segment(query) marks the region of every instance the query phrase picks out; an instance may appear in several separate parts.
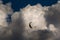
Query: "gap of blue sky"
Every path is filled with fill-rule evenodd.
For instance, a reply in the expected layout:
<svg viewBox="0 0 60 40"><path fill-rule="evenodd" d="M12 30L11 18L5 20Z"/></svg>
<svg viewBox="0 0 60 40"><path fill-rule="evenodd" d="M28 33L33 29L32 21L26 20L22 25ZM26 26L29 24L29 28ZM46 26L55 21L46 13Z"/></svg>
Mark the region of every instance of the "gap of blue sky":
<svg viewBox="0 0 60 40"><path fill-rule="evenodd" d="M53 4L57 3L58 0L3 0L3 2L4 4L10 2L12 3L12 7L14 11L19 11L21 9L19 8L24 8L25 6L29 4L34 5L38 3L39 3L43 6L51 6Z"/></svg>

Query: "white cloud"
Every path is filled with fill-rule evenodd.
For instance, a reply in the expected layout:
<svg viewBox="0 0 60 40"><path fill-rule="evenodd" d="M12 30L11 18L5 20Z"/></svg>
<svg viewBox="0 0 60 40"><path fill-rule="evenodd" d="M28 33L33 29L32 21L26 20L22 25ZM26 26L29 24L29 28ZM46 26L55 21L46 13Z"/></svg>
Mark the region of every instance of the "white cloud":
<svg viewBox="0 0 60 40"><path fill-rule="evenodd" d="M3 5L5 4L2 4L2 1L0 1L0 40L1 40L2 37L3 39L6 40L6 38L5 37L11 36L11 27L10 29L6 18L8 17L8 14L12 14L13 12L11 8L11 6L9 2L7 6L7 4ZM8 28L9 28L9 29L8 30ZM5 39L4 39L4 38L5 38Z"/></svg>
<svg viewBox="0 0 60 40"><path fill-rule="evenodd" d="M25 7L26 8L20 9L20 11L17 11L17 12L13 13L13 10L11 9L11 4L10 3L4 5L4 4L2 4L2 2L0 1L0 24L1 26L0 27L3 29L0 29L0 30L3 30L3 32L1 31L2 33L0 34L1 36L3 35L1 35L2 34L4 33L4 27L6 32L6 36L8 34L10 35L11 34L11 29L13 31L13 34L17 33L16 35L18 36L21 37L21 36L19 36L19 35L22 35L23 34L24 37L23 38L27 39L27 40L30 40L30 38L34 40L40 40L40 37L42 38L42 36L46 36L46 37L49 37L49 39L48 38L45 38L49 40L49 39L55 40L60 37L60 35L59 35L60 32L59 32L59 28L60 28L59 26L60 26L60 14L59 13L60 13L60 3L59 2L55 4L52 5L52 6L45 6L43 7L43 6L41 6L40 4L36 4L36 5L32 6L31 5L28 5ZM12 16L11 17L12 17L12 23L8 25L8 23L6 22L6 18L8 14L11 14ZM54 33L56 32L57 35L54 35L54 36L57 36L54 38L52 37L50 38L50 36L53 36L53 34L51 34L51 31ZM47 33L44 33L45 30L47 30ZM6 29L6 27L9 28L9 30L8 29ZM19 35L17 35L18 33L21 33ZM38 32L38 30L41 30ZM29 27L31 26L32 28ZM56 21L56 19L58 20ZM58 29L58 30L55 29ZM42 33L42 34L39 34ZM55 22L57 22L55 23ZM30 26L29 25L30 24ZM8 32L8 31L10 31ZM48 32L48 31L50 31ZM37 33L35 34L35 33ZM47 34L45 35L45 34ZM15 36L13 35L13 36ZM41 36L41 35L43 35ZM5 37L3 36L3 37ZM35 37L37 37L35 38ZM49 19L49 20L48 19ZM31 24L30 23L31 23ZM49 24L49 25L48 24ZM47 25L48 25L48 26ZM8 31L7 31L8 30ZM23 30L24 30L24 31ZM57 32L56 31L57 31ZM41 40L42 40L42 39Z"/></svg>

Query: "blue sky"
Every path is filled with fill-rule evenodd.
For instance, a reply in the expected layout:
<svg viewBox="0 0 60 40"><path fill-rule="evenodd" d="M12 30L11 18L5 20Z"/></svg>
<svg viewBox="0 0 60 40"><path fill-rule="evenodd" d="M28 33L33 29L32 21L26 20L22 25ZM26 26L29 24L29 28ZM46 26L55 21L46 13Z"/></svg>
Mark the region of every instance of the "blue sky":
<svg viewBox="0 0 60 40"><path fill-rule="evenodd" d="M10 2L12 3L12 7L14 11L19 11L19 9L24 7L29 4L34 5L38 3L39 3L43 6L49 6L53 4L57 3L58 0L3 0L3 2L4 4Z"/></svg>

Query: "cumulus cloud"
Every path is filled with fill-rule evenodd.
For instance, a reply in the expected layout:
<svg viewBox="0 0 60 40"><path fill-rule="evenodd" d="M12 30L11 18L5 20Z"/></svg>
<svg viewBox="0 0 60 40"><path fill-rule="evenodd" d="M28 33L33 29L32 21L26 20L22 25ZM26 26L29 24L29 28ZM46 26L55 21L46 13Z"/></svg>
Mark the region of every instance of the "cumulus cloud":
<svg viewBox="0 0 60 40"><path fill-rule="evenodd" d="M41 40L50 40L51 39L51 40L56 40L59 39L59 36L56 35L59 35L60 31L59 31L59 26L60 24L59 23L60 23L59 20L60 18L59 19L60 11L59 11L59 8L60 8L59 4L60 5L59 1L58 3L51 6L45 6L44 7L39 4L37 4L33 6L29 5L24 8L20 10L20 14L22 14L22 16L25 26L24 30L26 31L24 32L24 36L28 38L26 40L28 39L28 40L30 40L30 37L32 40L35 40L35 39L31 38L32 36L31 35L33 35L33 33L32 32L34 32L34 31L36 32L36 31L40 30L41 31L41 30L44 31L44 30L50 31L46 33L46 36L47 38L44 39L41 39ZM38 33L37 34L35 34L38 37L38 40L40 37L38 37L39 36ZM53 35L56 36L55 38L51 37ZM40 36L43 38L42 36L45 36L45 35ZM30 23L30 27L29 27L29 23ZM43 33L43 32L40 32ZM49 33L49 32L51 32ZM29 34L31 34L29 35ZM44 33L45 34L45 33ZM51 34L52 33L52 34ZM51 35L51 36L50 35ZM50 37L51 37L51 38ZM28 39L29 38L29 39ZM49 38L49 39L48 39ZM37 39L36 39L37 40Z"/></svg>
<svg viewBox="0 0 60 40"><path fill-rule="evenodd" d="M7 23L8 19L8 15L11 15L13 12L11 8L11 7L10 3L8 3L4 5L1 0L0 3L0 40L6 40L11 36L12 32L11 33L11 28L9 26L8 21ZM6 38L7 36L8 38Z"/></svg>
<svg viewBox="0 0 60 40"><path fill-rule="evenodd" d="M8 3L4 5L4 3L3 5L1 0L0 3L0 32L1 30L0 35L0 39L3 40L60 40L59 36L60 38L60 30L59 32L60 26L60 2L57 3L52 5L53 6L45 6L43 7L42 5L38 4L32 6L28 4L27 6L21 9L19 10L21 11L13 12L13 11L11 7L11 3ZM11 20L10 22L8 21ZM11 19L10 20L10 18L11 18Z"/></svg>

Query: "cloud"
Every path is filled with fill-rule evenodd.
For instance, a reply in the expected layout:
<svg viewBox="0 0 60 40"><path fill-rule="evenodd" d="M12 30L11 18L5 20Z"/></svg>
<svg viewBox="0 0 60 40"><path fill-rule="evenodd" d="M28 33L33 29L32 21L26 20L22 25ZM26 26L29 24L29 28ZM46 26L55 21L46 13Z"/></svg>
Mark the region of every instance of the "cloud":
<svg viewBox="0 0 60 40"><path fill-rule="evenodd" d="M10 30L12 30L10 26L9 28L9 25L7 21L8 15L11 15L13 12L11 8L11 7L10 3L8 3L4 5L1 0L0 2L0 40L9 40L9 38L12 34L12 31Z"/></svg>
<svg viewBox="0 0 60 40"><path fill-rule="evenodd" d="M37 34L35 34L38 37L38 39L41 37L41 38L44 38L44 36L46 37L45 39L40 39L40 40L48 40L51 39L51 40L56 40L59 39L59 37L60 36L59 33L60 33L59 28L60 28L59 25L60 25L59 23L60 23L59 19L60 20L60 18L59 18L60 16L59 15L60 15L60 6L59 7L60 3L58 2L58 3L52 5L52 6L45 6L44 7L39 4L36 4L37 5L31 6L31 5L29 5L24 8L20 10L20 12L22 14L22 19L23 19L25 26L24 30L26 31L24 33L25 35L24 36L25 36L25 38L27 37L28 40L29 40L30 38L33 39L33 38L31 38L33 36L33 33L32 32L34 32L34 31L37 32ZM38 30L40 30L39 33L40 31L43 31L43 32L41 32L42 33L42 36L38 37L39 35L38 35ZM29 27L29 23L31 22L31 24L30 24L32 28ZM43 35L43 32L46 32L46 36L45 35ZM57 37L52 37L52 35ZM47 32L43 30L47 30ZM29 36L29 34L31 35ZM51 25L51 24L53 24ZM48 39L48 38L50 38ZM44 33L45 34L45 33ZM41 35L41 34L40 34ZM31 36L32 35L32 36ZM50 36L51 35L51 36ZM29 39L28 38L29 38ZM37 39L36 40L37 40Z"/></svg>
<svg viewBox="0 0 60 40"><path fill-rule="evenodd" d="M41 4L37 4L32 6L28 4L27 6L21 9L20 10L20 11L13 12L13 9L11 7L11 3L8 3L4 5L4 3L3 5L1 0L0 3L0 32L1 30L0 35L0 39L3 40L60 40L59 36L60 38L60 30L59 32L60 26L59 28L60 24L60 3L59 2L55 4L54 4L51 6L44 6L44 8ZM6 19L7 17L8 21L11 20L11 21L9 24ZM11 19L10 20L10 18L11 18Z"/></svg>

